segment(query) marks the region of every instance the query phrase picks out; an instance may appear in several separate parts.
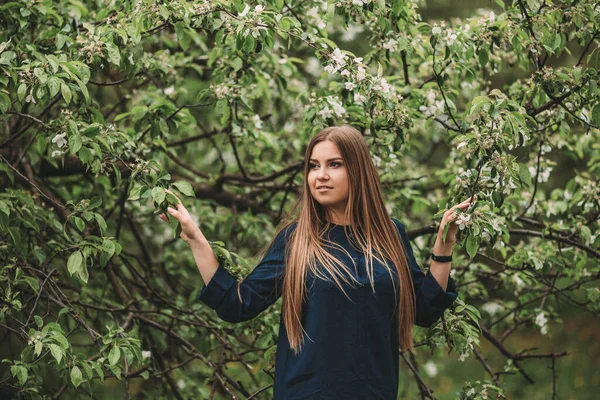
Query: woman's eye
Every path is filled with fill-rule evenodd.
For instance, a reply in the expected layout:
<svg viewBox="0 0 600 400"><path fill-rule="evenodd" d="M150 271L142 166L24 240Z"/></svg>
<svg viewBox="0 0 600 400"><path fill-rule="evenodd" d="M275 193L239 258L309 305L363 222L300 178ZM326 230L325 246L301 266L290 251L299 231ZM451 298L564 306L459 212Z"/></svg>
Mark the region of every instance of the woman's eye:
<svg viewBox="0 0 600 400"><path fill-rule="evenodd" d="M319 166L316 164L309 164L309 168L313 169L314 168Z"/></svg>
<svg viewBox="0 0 600 400"><path fill-rule="evenodd" d="M334 166L340 166L342 165L338 162L333 162L329 165Z"/></svg>

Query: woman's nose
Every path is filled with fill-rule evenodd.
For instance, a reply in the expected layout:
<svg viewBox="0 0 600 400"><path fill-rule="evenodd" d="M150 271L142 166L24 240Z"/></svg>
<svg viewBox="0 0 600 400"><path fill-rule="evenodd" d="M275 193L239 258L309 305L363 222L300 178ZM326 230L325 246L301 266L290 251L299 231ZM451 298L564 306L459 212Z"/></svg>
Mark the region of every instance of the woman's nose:
<svg viewBox="0 0 600 400"><path fill-rule="evenodd" d="M318 170L317 178L322 180L324 179L328 179L328 173L324 170L326 169L322 168Z"/></svg>

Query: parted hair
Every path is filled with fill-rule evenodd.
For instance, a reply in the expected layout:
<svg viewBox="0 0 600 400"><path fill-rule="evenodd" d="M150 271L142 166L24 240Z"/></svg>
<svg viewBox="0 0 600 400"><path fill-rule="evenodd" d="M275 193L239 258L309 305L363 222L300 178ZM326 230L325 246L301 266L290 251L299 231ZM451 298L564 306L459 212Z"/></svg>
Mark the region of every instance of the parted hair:
<svg viewBox="0 0 600 400"><path fill-rule="evenodd" d="M349 193L345 214L346 225L344 231L350 230L365 255L367 274L374 292L373 258L385 265L392 278L391 266L383 259L391 261L397 273L400 288L395 288L398 311L399 346L404 351L414 349L412 335L415 318L415 295L405 250L396 228L384 204L380 180L366 141L360 132L352 126L343 125L325 128L311 139L306 149L304 160L304 181L300 195L286 218L277 229L277 234L296 222L296 229L290 234L287 244L286 259L282 288L282 312L290 346L296 354L300 353L304 340L304 331L301 321L303 304L306 300L306 284L309 271L318 278L333 281L347 297L343 283L352 285L352 281L358 283L347 267L327 250L335 248L347 253L341 246L324 238L324 234L331 226L327 218L327 210L312 196L307 178L310 170L309 160L316 144L328 140L336 145L347 169L349 184ZM273 244L273 239L267 247Z"/></svg>

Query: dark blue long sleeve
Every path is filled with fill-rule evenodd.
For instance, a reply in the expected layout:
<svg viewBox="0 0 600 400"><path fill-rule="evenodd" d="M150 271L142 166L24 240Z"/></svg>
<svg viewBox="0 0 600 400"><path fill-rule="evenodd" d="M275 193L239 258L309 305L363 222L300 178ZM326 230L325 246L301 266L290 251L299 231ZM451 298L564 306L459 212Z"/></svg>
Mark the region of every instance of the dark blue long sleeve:
<svg viewBox="0 0 600 400"><path fill-rule="evenodd" d="M429 327L435 323L443 314L446 309L451 305L458 296L456 284L455 280L449 276L448 284L446 291L442 288L435 278L430 272L426 274L422 271L414 256L412 248L404 225L396 219L392 218L400 234L406 251L406 255L410 268L416 295L416 317L415 324L422 327Z"/></svg>
<svg viewBox="0 0 600 400"><path fill-rule="evenodd" d="M280 321L276 357L276 367L273 390L275 400L376 399L393 400L397 398L399 373L398 334L397 273L392 268L392 277L381 261L373 260L373 282L377 293L373 293L366 265L366 255L356 247L352 235L348 236L343 226L334 224L326 233L326 239L336 242L346 250L332 249L332 255L345 264L359 284L345 285L346 294L342 293L336 285L323 280L309 272L307 278L307 301L303 307L301 319L304 335L302 351L298 354L291 348L282 314ZM237 322L248 320L258 315L280 297L285 266L285 253L294 224L286 228L278 235L262 260L239 286L240 298L236 279L220 264L214 276L197 297L216 312L224 321ZM416 293L416 325L427 327L434 323L457 297L455 282L449 277L448 291L444 291L432 275L423 273L415 259L404 225L393 219L405 249Z"/></svg>
<svg viewBox="0 0 600 400"><path fill-rule="evenodd" d="M249 320L255 317L271 305L280 297L285 263L285 256L286 244L290 235L296 224L287 227L279 233L263 258L254 269L239 285L241 300L238 296L238 281L223 267L223 261L219 259L219 266L213 277L201 290L197 298L216 311L217 315L225 321L234 323Z"/></svg>

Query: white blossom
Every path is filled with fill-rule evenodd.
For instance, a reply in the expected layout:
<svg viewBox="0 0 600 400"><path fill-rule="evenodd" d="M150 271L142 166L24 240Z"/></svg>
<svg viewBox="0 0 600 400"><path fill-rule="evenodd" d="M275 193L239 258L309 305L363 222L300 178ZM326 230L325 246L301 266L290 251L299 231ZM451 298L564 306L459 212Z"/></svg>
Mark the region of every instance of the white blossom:
<svg viewBox="0 0 600 400"><path fill-rule="evenodd" d="M240 17L245 17L248 13L249 12L251 7L249 5L245 5L245 6L244 10L240 13L237 15Z"/></svg>
<svg viewBox="0 0 600 400"><path fill-rule="evenodd" d="M59 150L56 150L52 152L51 156L54 158L59 156L63 154L64 154L64 152Z"/></svg>
<svg viewBox="0 0 600 400"><path fill-rule="evenodd" d="M333 74L338 71L339 68L333 65L334 64L329 64L331 65L328 65L324 68L327 73Z"/></svg>
<svg viewBox="0 0 600 400"><path fill-rule="evenodd" d="M491 236L489 232L486 230L485 229L482 233L482 236L485 242L489 242L491 240Z"/></svg>
<svg viewBox="0 0 600 400"><path fill-rule="evenodd" d="M355 39L357 34L363 32L363 26L358 24L349 24L348 28L344 32L342 35L342 40L347 42L351 41Z"/></svg>
<svg viewBox="0 0 600 400"><path fill-rule="evenodd" d="M450 30L449 29L447 35L445 39L447 45L450 46L456 41L457 37L457 35Z"/></svg>
<svg viewBox="0 0 600 400"><path fill-rule="evenodd" d="M425 95L426 99L426 104L419 107L419 111L421 111L426 117L433 116L444 112L444 104L443 100L436 100L436 94L433 90L429 90Z"/></svg>
<svg viewBox="0 0 600 400"><path fill-rule="evenodd" d="M257 25L253 27L251 33L254 38L258 38L260 35L260 30L267 30L267 28L263 26L261 26Z"/></svg>
<svg viewBox="0 0 600 400"><path fill-rule="evenodd" d="M346 69L345 69L341 71L340 75L344 76L345 77L349 76L350 75L350 71L349 71Z"/></svg>
<svg viewBox="0 0 600 400"><path fill-rule="evenodd" d="M541 332L544 336L548 332L547 319L543 311L536 316L535 324L541 327Z"/></svg>
<svg viewBox="0 0 600 400"><path fill-rule="evenodd" d="M358 67L356 77L355 75L356 80L361 81L365 79L366 77L366 71L364 68L360 67Z"/></svg>
<svg viewBox="0 0 600 400"><path fill-rule="evenodd" d="M316 57L310 57L307 62L305 68L307 72L314 76L320 76L322 72L322 67L320 63Z"/></svg>
<svg viewBox="0 0 600 400"><path fill-rule="evenodd" d="M345 84L345 88L348 90L352 91L356 86L353 82L346 82Z"/></svg>
<svg viewBox="0 0 600 400"><path fill-rule="evenodd" d="M439 35L441 32L441 28L438 26L434 26L431 31L433 35Z"/></svg>
<svg viewBox="0 0 600 400"><path fill-rule="evenodd" d="M390 39L382 45L383 48L387 50L393 50L395 49L398 42L392 38Z"/></svg>
<svg viewBox="0 0 600 400"><path fill-rule="evenodd" d="M175 93L175 89L174 86L170 86L166 88L163 91L165 95L169 96Z"/></svg>
<svg viewBox="0 0 600 400"><path fill-rule="evenodd" d="M512 277L512 281L514 282L518 289L524 287L525 283L520 277L518 274L514 274Z"/></svg>
<svg viewBox="0 0 600 400"><path fill-rule="evenodd" d="M322 20L321 16L321 12L318 7L313 7L306 12L307 16L311 17L315 20L316 24L319 29L322 29L326 27L326 23Z"/></svg>
<svg viewBox="0 0 600 400"><path fill-rule="evenodd" d="M141 351L141 354L143 359L150 358L151 356L151 351L148 351L145 350Z"/></svg>
<svg viewBox="0 0 600 400"><path fill-rule="evenodd" d="M259 15L264 11L265 7L264 5L257 5L253 13L254 16L258 16Z"/></svg>
<svg viewBox="0 0 600 400"><path fill-rule="evenodd" d="M336 62L339 66L342 66L346 64L345 60L347 56L341 52L342 51L338 48L336 48L331 55L331 59Z"/></svg>
<svg viewBox="0 0 600 400"><path fill-rule="evenodd" d="M472 224L471 217L469 214L463 214L465 213L458 215L457 219L456 220L456 224L458 224L460 230L463 230L468 226Z"/></svg>
<svg viewBox="0 0 600 400"><path fill-rule="evenodd" d="M324 119L329 118L333 115L333 111L327 106L325 106L325 107L318 111L318 115L322 117Z"/></svg>
<svg viewBox="0 0 600 400"><path fill-rule="evenodd" d="M393 91L391 86L389 84L384 78L380 78L373 86L373 90L387 94Z"/></svg>
<svg viewBox="0 0 600 400"><path fill-rule="evenodd" d="M543 155L550 152L552 149L553 148L549 145L545 144L541 146L541 154Z"/></svg>
<svg viewBox="0 0 600 400"><path fill-rule="evenodd" d="M52 143L54 143L60 148L67 144L67 140L65 139L66 135L66 133L61 133L63 134L58 134L52 139Z"/></svg>
<svg viewBox="0 0 600 400"><path fill-rule="evenodd" d="M357 92L357 93L354 94L354 102L358 104L362 104L365 102L366 98L365 96Z"/></svg>
<svg viewBox="0 0 600 400"><path fill-rule="evenodd" d="M259 130L262 129L263 123L259 115L255 115L252 117L255 128Z"/></svg>
<svg viewBox="0 0 600 400"><path fill-rule="evenodd" d="M429 377L434 377L438 374L438 370L436 365L433 361L429 360L428 362L423 365L425 371Z"/></svg>
<svg viewBox="0 0 600 400"><path fill-rule="evenodd" d="M505 309L504 308L501 304L494 302L487 302L481 306L482 310L486 312L490 315L493 316Z"/></svg>
<svg viewBox="0 0 600 400"><path fill-rule="evenodd" d="M505 245L503 241L502 240L498 240L494 245L492 248L495 249L499 250L503 248Z"/></svg>
<svg viewBox="0 0 600 400"><path fill-rule="evenodd" d="M345 108L343 107L341 103L334 101L336 100L330 99L329 100L330 105L333 107L333 110L337 116L341 116L345 114L346 112Z"/></svg>

